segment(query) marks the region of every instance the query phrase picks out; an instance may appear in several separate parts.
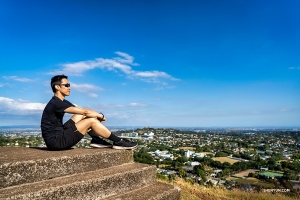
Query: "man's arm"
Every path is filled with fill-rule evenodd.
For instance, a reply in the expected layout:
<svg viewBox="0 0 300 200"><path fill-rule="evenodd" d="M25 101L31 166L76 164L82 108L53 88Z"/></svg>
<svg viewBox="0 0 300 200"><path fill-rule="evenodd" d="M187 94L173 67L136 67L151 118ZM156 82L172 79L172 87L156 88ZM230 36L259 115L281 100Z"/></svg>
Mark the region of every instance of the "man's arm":
<svg viewBox="0 0 300 200"><path fill-rule="evenodd" d="M74 106L70 107L64 110L64 112L72 114L78 114L88 117L102 119L101 121L105 121L106 120L103 114L101 113L99 113L95 111L83 108L77 107L72 107Z"/></svg>

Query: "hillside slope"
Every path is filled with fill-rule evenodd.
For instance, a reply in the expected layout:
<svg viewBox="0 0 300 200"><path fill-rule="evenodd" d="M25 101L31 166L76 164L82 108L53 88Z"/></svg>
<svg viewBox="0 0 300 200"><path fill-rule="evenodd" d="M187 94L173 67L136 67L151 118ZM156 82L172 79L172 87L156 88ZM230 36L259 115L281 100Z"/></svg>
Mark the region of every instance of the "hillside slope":
<svg viewBox="0 0 300 200"><path fill-rule="evenodd" d="M215 188L206 188L196 185L192 185L180 179L177 179L173 184L181 188L181 200L234 200L239 199L244 200L242 199L251 200L272 200L276 199L285 200L295 200L299 199L299 195L298 197L293 197L286 195L283 193L277 193L273 194L268 192L263 192L259 193L255 192L248 192L240 190L230 190ZM158 180L159 181L167 183L166 182L166 181Z"/></svg>

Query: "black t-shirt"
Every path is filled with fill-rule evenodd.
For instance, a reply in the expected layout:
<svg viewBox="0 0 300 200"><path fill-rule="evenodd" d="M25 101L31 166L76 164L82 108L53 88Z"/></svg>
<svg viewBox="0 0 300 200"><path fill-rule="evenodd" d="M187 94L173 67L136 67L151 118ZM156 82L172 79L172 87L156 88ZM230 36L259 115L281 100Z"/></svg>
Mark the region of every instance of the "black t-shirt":
<svg viewBox="0 0 300 200"><path fill-rule="evenodd" d="M70 102L64 99L63 101L54 95L50 101L49 101L44 110L43 113L41 120L41 125L42 135L44 139L48 139L63 131L64 130L63 126L63 122L64 110L74 105Z"/></svg>

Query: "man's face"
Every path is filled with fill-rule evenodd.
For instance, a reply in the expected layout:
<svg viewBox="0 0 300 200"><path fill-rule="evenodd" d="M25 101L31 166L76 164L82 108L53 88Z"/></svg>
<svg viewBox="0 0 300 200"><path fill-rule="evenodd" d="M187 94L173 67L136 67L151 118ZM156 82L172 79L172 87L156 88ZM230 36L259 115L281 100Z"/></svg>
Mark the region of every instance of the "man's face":
<svg viewBox="0 0 300 200"><path fill-rule="evenodd" d="M65 96L69 96L70 95L70 91L71 87L70 89L70 84L67 79L63 78L61 81L61 84L59 86L59 90L61 93L62 94Z"/></svg>

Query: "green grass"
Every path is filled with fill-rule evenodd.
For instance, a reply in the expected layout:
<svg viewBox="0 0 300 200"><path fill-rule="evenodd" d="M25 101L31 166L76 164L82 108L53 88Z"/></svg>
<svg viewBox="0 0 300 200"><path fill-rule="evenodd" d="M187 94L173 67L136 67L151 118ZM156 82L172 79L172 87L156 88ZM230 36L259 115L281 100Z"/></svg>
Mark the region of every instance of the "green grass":
<svg viewBox="0 0 300 200"><path fill-rule="evenodd" d="M262 172L264 173L259 173L259 175L264 175L262 176L271 177L269 178L274 177L282 177L283 175L283 173L269 172Z"/></svg>
<svg viewBox="0 0 300 200"><path fill-rule="evenodd" d="M249 178L245 179L235 179L234 181L238 182L236 183L248 184L252 185L261 186L265 188L274 188L274 184L262 181L258 179L254 178Z"/></svg>

